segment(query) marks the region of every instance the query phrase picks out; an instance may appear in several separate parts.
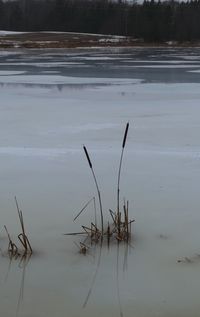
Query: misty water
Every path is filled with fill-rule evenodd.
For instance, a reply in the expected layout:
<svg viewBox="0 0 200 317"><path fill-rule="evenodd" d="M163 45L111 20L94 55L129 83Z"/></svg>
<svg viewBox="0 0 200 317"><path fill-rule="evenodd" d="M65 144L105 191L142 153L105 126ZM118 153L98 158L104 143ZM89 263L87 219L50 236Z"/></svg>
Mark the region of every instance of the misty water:
<svg viewBox="0 0 200 317"><path fill-rule="evenodd" d="M0 315L6 317L60 317L97 316L174 317L199 316L199 298L200 244L199 225L200 221L199 202L200 158L200 48L125 48L99 49L98 48L69 50L0 50L0 230ZM91 157L102 195L105 225L109 219L109 208L116 211L117 201L117 174L124 129L129 120L130 126L123 162L120 189L121 205L124 198L129 200L129 214L134 220L131 243L118 243L114 242L108 247L106 243L90 246L87 255L80 254L77 245L83 239L78 236L65 236L64 233L79 232L82 224L87 226L94 219L94 209L92 203L74 223L74 218L88 200L97 195L94 183L82 146L86 145ZM23 262L19 259L10 259L7 253L8 241L3 225L7 226L13 240L17 241L20 228L14 199L15 195L23 212L26 229L34 251L29 261Z"/></svg>

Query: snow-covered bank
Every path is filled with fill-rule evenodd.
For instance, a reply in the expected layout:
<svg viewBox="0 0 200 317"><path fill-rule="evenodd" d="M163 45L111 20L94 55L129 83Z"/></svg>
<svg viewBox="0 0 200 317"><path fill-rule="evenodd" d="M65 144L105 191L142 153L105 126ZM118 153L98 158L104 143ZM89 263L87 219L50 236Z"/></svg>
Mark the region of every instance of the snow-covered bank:
<svg viewBox="0 0 200 317"><path fill-rule="evenodd" d="M0 31L0 49L7 48L60 48L89 47L96 46L103 47L108 45L113 46L122 46L135 45L136 42L139 42L136 39L129 37L113 35L94 34L88 33L59 32L50 31L48 32L26 32L4 31Z"/></svg>
<svg viewBox="0 0 200 317"><path fill-rule="evenodd" d="M14 35L18 35L25 34L28 32L26 32L12 31L0 30L0 36Z"/></svg>

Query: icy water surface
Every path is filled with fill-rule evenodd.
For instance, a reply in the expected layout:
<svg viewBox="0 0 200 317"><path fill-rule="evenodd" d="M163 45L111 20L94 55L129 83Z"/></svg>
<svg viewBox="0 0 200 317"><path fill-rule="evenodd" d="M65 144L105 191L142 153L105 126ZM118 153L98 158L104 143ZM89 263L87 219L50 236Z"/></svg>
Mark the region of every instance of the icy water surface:
<svg viewBox="0 0 200 317"><path fill-rule="evenodd" d="M59 50L50 50L42 51L38 50L8 51L1 51L0 55L1 69L1 74L8 75L7 71L13 71L13 74L25 72L28 75L59 75L77 77L110 78L137 78L152 83L156 82L177 83L199 82L199 76L194 72L199 71L200 63L199 48L181 48L177 49L173 48L146 48L124 49L114 48L112 49L93 49ZM10 83L9 79L0 82L3 83ZM27 82L31 81L28 78Z"/></svg>
<svg viewBox="0 0 200 317"><path fill-rule="evenodd" d="M39 317L117 316L138 317L199 317L199 311L200 268L199 203L200 153L200 48L174 49L134 49L46 50L0 51L0 222L1 226L0 237L1 256L0 261L0 316ZM81 255L76 245L82 239L77 236L64 236L63 233L80 231L81 225L88 225L95 218L92 204L74 223L73 219L87 201L96 195L93 179L82 148L83 143L87 146L97 175L102 196L105 224L109 220L108 209L116 210L117 198L117 172L124 129L128 120L130 127L122 169L120 197L129 199L130 217L135 219L132 241L129 245L113 243L108 249L106 242L101 245L91 246L87 255ZM24 219L34 251L32 257L25 263L17 259L10 260L6 251L8 242L3 226L7 225L12 237L15 241L20 230L14 199L15 194L24 215Z"/></svg>

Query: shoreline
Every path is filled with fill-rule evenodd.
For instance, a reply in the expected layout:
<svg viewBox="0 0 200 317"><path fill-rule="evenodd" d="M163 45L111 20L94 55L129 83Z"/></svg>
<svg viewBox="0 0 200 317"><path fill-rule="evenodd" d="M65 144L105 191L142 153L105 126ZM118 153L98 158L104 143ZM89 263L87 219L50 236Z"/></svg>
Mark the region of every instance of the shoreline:
<svg viewBox="0 0 200 317"><path fill-rule="evenodd" d="M52 32L20 32L0 31L0 50L9 49L16 49L20 48L25 49L56 49L91 48L95 49L100 48L149 48L158 47L163 48L200 47L200 42L183 42L179 43L176 41L162 42L145 42L141 39L136 39L131 37L127 37L114 35L90 34L86 33L60 32L50 31Z"/></svg>

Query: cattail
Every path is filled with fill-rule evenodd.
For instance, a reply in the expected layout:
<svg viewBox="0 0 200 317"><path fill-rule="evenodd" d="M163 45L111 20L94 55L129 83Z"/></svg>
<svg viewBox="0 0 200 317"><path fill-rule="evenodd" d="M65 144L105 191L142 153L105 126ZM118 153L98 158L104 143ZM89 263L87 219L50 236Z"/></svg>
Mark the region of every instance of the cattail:
<svg viewBox="0 0 200 317"><path fill-rule="evenodd" d="M88 161L90 167L92 170L92 164L87 150L85 146L83 146L84 151Z"/></svg>
<svg viewBox="0 0 200 317"><path fill-rule="evenodd" d="M129 126L129 121L126 126L126 127L123 140L122 147L123 149L125 146L127 137Z"/></svg>
<svg viewBox="0 0 200 317"><path fill-rule="evenodd" d="M129 126L129 121L126 125L126 126L125 130L122 144L122 148L120 160L118 175L117 193L117 212L118 218L117 216L118 220L118 231L120 231L119 213L119 200L120 186L120 182L121 170L123 155L126 142Z"/></svg>

